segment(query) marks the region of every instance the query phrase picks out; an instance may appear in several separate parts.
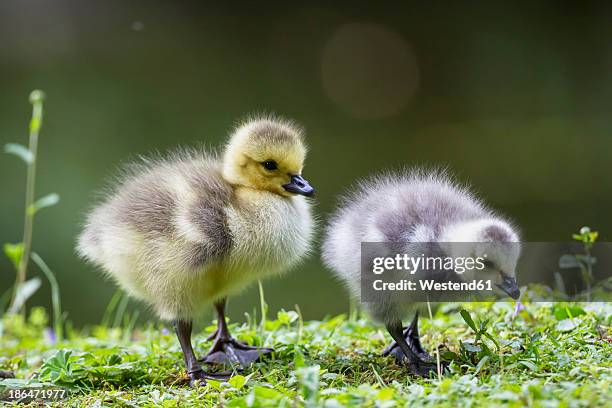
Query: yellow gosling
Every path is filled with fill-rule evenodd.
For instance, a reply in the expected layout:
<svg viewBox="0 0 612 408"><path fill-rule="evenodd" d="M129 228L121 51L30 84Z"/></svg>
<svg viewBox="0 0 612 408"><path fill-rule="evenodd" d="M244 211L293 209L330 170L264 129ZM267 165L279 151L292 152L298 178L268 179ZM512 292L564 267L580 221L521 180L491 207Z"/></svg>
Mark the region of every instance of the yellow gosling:
<svg viewBox="0 0 612 408"><path fill-rule="evenodd" d="M204 371L195 356L191 342L192 320L213 302L218 315L218 328L214 336L214 345L203 360L207 363L230 363L244 366L273 350L252 347L232 339L225 322L226 297L239 292L254 281L286 271L308 253L314 226L308 198L315 191L301 175L306 153L301 129L291 122L274 118L256 118L245 122L232 133L221 157L202 151L181 151L160 159L145 159L129 168L107 195L88 215L84 229L78 240L77 251L82 257L98 266L130 295L147 303L164 320L172 321L182 348L188 373L193 384L215 376Z"/></svg>

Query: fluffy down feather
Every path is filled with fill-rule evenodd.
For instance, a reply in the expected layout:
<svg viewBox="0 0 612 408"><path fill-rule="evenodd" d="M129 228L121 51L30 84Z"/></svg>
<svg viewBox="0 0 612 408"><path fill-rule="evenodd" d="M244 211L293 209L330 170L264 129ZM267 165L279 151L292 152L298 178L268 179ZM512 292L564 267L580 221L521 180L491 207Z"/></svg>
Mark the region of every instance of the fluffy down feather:
<svg viewBox="0 0 612 408"><path fill-rule="evenodd" d="M287 270L307 253L313 229L309 202L303 196L284 196L256 184L271 180L253 164L254 175L242 174L244 160L251 160L250 155L273 150L281 143L285 155L291 159L290 165L299 175L305 151L300 130L292 127L290 122L267 118L251 119L238 127L230 139L231 153L222 157L202 151L183 151L171 154L165 158L145 159L127 169L100 203L88 214L83 232L78 239L77 251L81 256L97 265L131 295L148 303L161 318L169 320L190 320L203 312L205 306L218 299L239 291L254 281Z"/></svg>

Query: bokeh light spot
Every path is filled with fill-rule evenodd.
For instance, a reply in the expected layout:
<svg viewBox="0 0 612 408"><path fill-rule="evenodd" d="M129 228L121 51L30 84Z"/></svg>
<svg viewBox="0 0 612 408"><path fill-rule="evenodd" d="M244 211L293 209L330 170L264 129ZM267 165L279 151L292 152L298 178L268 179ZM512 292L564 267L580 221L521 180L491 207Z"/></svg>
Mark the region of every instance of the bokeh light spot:
<svg viewBox="0 0 612 408"><path fill-rule="evenodd" d="M409 43L398 34L381 25L368 23L349 23L340 27L334 34L323 50L321 64L323 86L330 99L351 116L363 119L374 119L387 117L397 114L416 93L419 83L419 73L417 59Z"/></svg>

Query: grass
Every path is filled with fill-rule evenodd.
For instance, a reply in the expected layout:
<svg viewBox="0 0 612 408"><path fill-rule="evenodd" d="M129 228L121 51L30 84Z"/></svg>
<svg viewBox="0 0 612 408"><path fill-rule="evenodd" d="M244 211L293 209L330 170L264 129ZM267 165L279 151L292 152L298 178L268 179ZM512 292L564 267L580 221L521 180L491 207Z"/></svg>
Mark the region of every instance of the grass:
<svg viewBox="0 0 612 408"><path fill-rule="evenodd" d="M423 406L562 406L573 407L612 406L612 303L566 303L540 302L547 291L535 286L524 295L525 309L517 313L511 303L442 304L431 319L422 319L422 339L431 351L439 345L442 357L452 361L450 374L431 379L413 378L392 360L379 355L390 339L381 328L359 315L352 319L342 315L318 321L303 322L296 311L280 311L275 319L267 318L264 329L252 318L249 323L229 325L237 337L252 344L272 346L278 351L265 362L257 363L227 382L210 381L204 387L188 387L179 346L173 332L158 324L132 329L127 318L122 327L96 326L82 332L68 330L64 341L56 343L50 338L45 310L34 308L27 319L21 314L6 315L2 321L2 342L0 348L0 370L13 370L17 378L0 380L0 390L19 387L60 385L70 391L68 399L54 404L58 406L117 406L121 407L152 406L219 406L236 407L259 406L362 406L383 407L400 405ZM196 349L202 355L210 345L205 339L216 327L212 324L193 336Z"/></svg>
<svg viewBox="0 0 612 408"><path fill-rule="evenodd" d="M510 303L441 304L430 319L422 319L421 331L424 342L432 352L450 362L451 373L428 379L410 377L405 368L379 354L390 339L382 329L362 316L352 306L350 314L332 317L319 321L303 322L299 309L279 312L275 319L268 318L263 290L260 283L261 320L247 316L247 323L230 325L235 336L251 344L274 347L277 351L270 358L234 375L228 382L209 381L205 386L190 388L185 374L181 351L173 332L159 323L136 328L138 313L126 314L128 299L121 291L111 300L101 324L81 330L75 330L62 312L59 285L52 270L32 248L33 217L39 210L57 204L59 195L51 194L35 200L35 181L38 138L42 123L44 93L34 90L30 98L33 108L28 147L14 142L5 146L5 151L20 158L27 167L23 242L4 245L4 251L16 269L16 280L13 291L0 296L0 402L10 389L61 387L69 392L67 400L47 403L56 406L133 407L224 406L231 407L356 406L389 407L400 405L421 406L536 406L573 407L612 406L612 302L586 303L552 302L550 289L533 286L523 296L524 308L516 308ZM585 254L565 254L558 265L562 269L580 269L587 288L591 285L594 259L589 252L598 235L585 226L573 239L583 242ZM30 259L49 281L52 289L52 324L44 308L32 308L26 317L26 301L41 285L40 277L28 278ZM211 345L205 338L216 329L212 324L194 336L197 351L202 355ZM563 288L563 276L557 274L558 290ZM6 315L2 313L10 295L12 299ZM610 294L611 281L601 286ZM40 400L29 405L40 406Z"/></svg>

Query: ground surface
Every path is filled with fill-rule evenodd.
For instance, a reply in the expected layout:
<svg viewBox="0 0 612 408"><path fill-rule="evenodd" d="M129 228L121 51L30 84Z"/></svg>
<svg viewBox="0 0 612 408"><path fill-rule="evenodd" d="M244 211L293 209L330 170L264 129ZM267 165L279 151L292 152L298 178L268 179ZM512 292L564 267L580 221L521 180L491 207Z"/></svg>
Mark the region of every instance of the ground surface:
<svg viewBox="0 0 612 408"><path fill-rule="evenodd" d="M389 358L380 357L380 352L390 339L381 328L364 318L339 316L319 321L302 322L297 312L280 312L274 320L268 319L263 330L259 323L231 324L232 331L241 341L275 347L278 352L267 361L258 363L226 383L210 381L205 387L189 388L184 374L181 354L174 334L161 326L130 330L128 318L123 328L95 327L83 333L69 332L69 340L54 345L44 311L35 309L27 320L17 316L3 318L0 348L0 370L14 371L16 378L0 380L0 392L27 386L60 385L70 389L68 399L50 404L59 406L130 407L220 406L235 407L260 406L421 406L490 406L494 405L555 407L612 406L612 303L556 303L534 302L536 290L524 296L526 309L516 313L513 303L445 304L436 311L433 319L422 319L422 339L426 347L439 346L442 357L452 361L450 374L430 379L412 378ZM196 350L202 354L211 346L205 339L215 328L211 325L195 335Z"/></svg>

